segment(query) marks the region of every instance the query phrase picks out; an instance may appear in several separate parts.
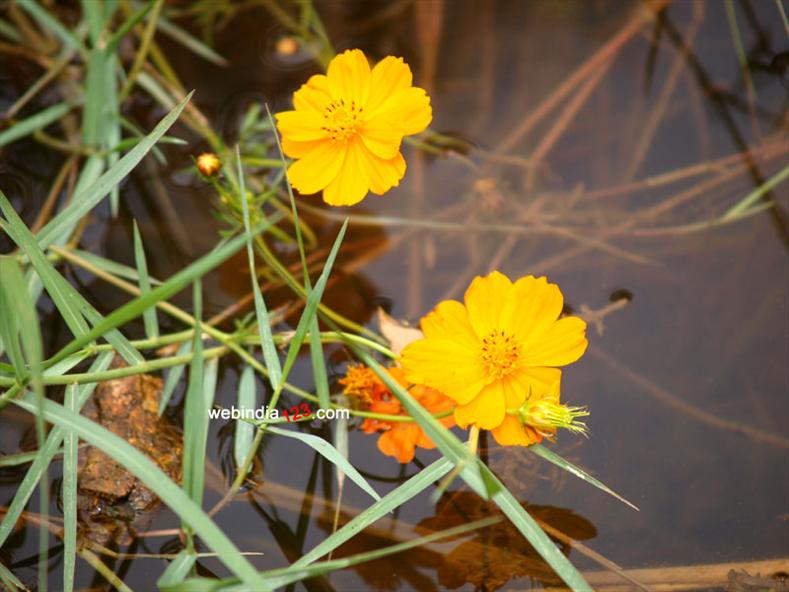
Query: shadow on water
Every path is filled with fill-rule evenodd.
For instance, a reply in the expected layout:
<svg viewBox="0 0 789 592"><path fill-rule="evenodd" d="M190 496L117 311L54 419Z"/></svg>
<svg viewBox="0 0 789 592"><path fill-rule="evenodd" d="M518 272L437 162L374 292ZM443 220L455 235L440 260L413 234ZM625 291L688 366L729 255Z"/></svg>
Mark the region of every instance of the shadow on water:
<svg viewBox="0 0 789 592"><path fill-rule="evenodd" d="M788 454L789 442L786 183L758 198L766 208L750 216L708 224L783 168L786 162L787 36L773 2L735 2L749 73L740 68L723 2L677 2L651 20L642 16L645 7L635 2L462 1L436 2L324 2L317 5L337 48L360 47L372 56L401 55L416 68L416 83L430 89L435 129L457 139L458 148L438 157L408 149L409 172L401 186L350 211L355 216L325 302L353 320L371 325L375 309L382 305L396 317L415 320L442 298L459 298L472 277L495 268L514 276L543 273L560 285L573 311L590 319L590 352L564 375L563 396L569 403L590 405L591 439L579 442L563 434L556 448L641 507L637 513L518 449L488 448L489 465L542 522L628 568L754 561L789 556ZM185 171L201 144L168 149L169 169L148 162L123 187L119 220L100 208L83 238L82 248L133 266L131 217L141 226L152 275L164 278L214 245L219 227L212 215L211 190ZM264 551L254 565L270 569L294 560L331 532L337 488L331 466L305 448L276 436L266 438L255 472L263 484L218 513L217 522L243 550ZM506 522L460 540L442 542L298 585L309 590L490 590L559 583ZM247 105L267 100L274 111L289 107L290 94L316 67L307 60L277 58L272 41L282 33L264 11L250 8L216 32L215 47L231 64L222 70L163 40L163 48L215 128L232 140ZM494 511L468 491L452 491L434 503L426 492L337 551L337 558L487 516ZM0 173L3 189L31 225L62 159L26 140L4 151ZM379 454L373 437L350 431L351 460L382 495L437 457L423 449L406 468ZM206 318L249 298L245 259L239 256L205 279ZM221 499L233 472L232 425L215 420L210 426L206 508ZM35 581L36 529L21 527L0 551L0 557L27 581ZM130 553L177 552L176 517L160 510L154 529L123 551ZM36 448L29 416L5 409L0 450L7 453ZM67 277L105 313L127 297L84 272L67 267ZM321 249L328 249L343 216L304 198ZM118 559L111 565L133 589L151 589L150 559ZM3 105L22 93L32 74L18 66L0 69ZM39 307L48 350L68 339L47 301ZM223 363L216 401L230 406L237 396L238 367ZM370 504L363 492L349 485L342 497L340 523ZM0 505L10 502L23 469L0 469ZM326 347L329 369L336 379L349 359L347 351ZM160 114L152 104L134 104L138 121L152 123ZM309 359L303 359L294 373L297 385L311 389ZM286 289L268 287L274 308L292 301ZM60 546L51 549L52 586L59 587ZM224 575L218 560L199 561L202 575ZM571 559L584 569L601 569L574 549ZM81 567L79 586L98 585L101 580ZM329 438L328 424L299 427ZM180 416L181 385L171 412ZM228 326L248 309L222 317Z"/></svg>

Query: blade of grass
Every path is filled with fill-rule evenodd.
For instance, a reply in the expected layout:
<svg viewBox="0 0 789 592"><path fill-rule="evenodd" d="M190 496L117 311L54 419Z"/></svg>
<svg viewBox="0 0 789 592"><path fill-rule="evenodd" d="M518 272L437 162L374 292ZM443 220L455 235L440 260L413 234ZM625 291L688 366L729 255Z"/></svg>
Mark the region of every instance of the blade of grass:
<svg viewBox="0 0 789 592"><path fill-rule="evenodd" d="M526 448L532 453L550 462L581 479L596 487L637 511L639 511L639 508L601 482L590 475L551 450L539 444L535 444Z"/></svg>
<svg viewBox="0 0 789 592"><path fill-rule="evenodd" d="M134 243L135 259L139 281L140 294L143 295L147 293L151 290L151 286L148 271L146 258L138 227L136 221L133 222ZM159 330L157 318L157 312L155 307L152 307L143 312L143 317L146 335L150 339L156 339L159 335Z"/></svg>
<svg viewBox="0 0 789 592"><path fill-rule="evenodd" d="M0 133L0 147L10 144L48 126L61 118L72 109L73 105L65 102L62 102L46 108L16 123L6 130Z"/></svg>
<svg viewBox="0 0 789 592"><path fill-rule="evenodd" d="M69 234L76 223L106 196L112 188L123 180L174 123L187 103L191 99L193 92L190 92L184 99L159 122L151 132L113 166L103 174L93 183L75 196L71 204L58 213L37 235L39 245L44 248L64 235Z"/></svg>
<svg viewBox="0 0 789 592"><path fill-rule="evenodd" d="M160 16L156 27L163 33L172 39L197 55L218 66L225 67L229 65L226 59L200 40L191 35L186 31L165 18Z"/></svg>
<svg viewBox="0 0 789 592"><path fill-rule="evenodd" d="M254 436L255 429L253 424L243 421L236 421L234 439L234 458L237 467L242 467L251 447ZM237 401L238 409L243 410L256 408L255 369L248 365L245 365L242 371L239 383Z"/></svg>
<svg viewBox="0 0 789 592"><path fill-rule="evenodd" d="M425 468L356 516L330 536L325 539L291 565L292 568L303 567L330 553L341 545L390 512L415 497L449 472L453 467L452 463L445 458L441 458Z"/></svg>
<svg viewBox="0 0 789 592"><path fill-rule="evenodd" d="M347 219L343 224L332 247L321 274L313 289L308 295L304 310L298 324L294 335L289 347L283 367L282 383L286 380L306 335L309 326L315 316L338 251L348 226Z"/></svg>
<svg viewBox="0 0 789 592"><path fill-rule="evenodd" d="M245 243L246 237L241 235L223 244L174 275L161 285L144 295L138 297L117 309L97 324L85 335L74 340L65 346L61 350L48 360L47 365L53 364L78 351L98 337L115 328L141 315L143 311L161 301L165 300L180 291L187 285L222 263L238 251ZM254 230L255 234L261 232L271 224L276 223L277 219L273 218L263 223Z"/></svg>
<svg viewBox="0 0 789 592"><path fill-rule="evenodd" d="M63 44L70 47L75 50L79 51L84 57L88 52L78 37L70 31L58 20L54 17L41 5L33 0L17 0L17 4L23 8L29 14L46 30L50 31L58 37Z"/></svg>
<svg viewBox="0 0 789 592"><path fill-rule="evenodd" d="M789 177L789 165L762 184L733 206L721 217L721 220L729 220L742 215L755 203L759 200L773 188L785 180Z"/></svg>
<svg viewBox="0 0 789 592"><path fill-rule="evenodd" d="M1 561L0 563L0 582L11 591L16 590L27 591L28 587L23 584Z"/></svg>
<svg viewBox="0 0 789 592"><path fill-rule="evenodd" d="M163 413L169 403L175 388L180 381L185 369L185 364L170 368L167 375L161 397L158 412L160 416ZM176 352L176 356L181 356L191 352L192 342L186 341L180 346Z"/></svg>
<svg viewBox="0 0 789 592"><path fill-rule="evenodd" d="M75 431L80 438L99 448L122 465L146 485L174 512L200 536L204 544L213 550L225 566L254 590L270 588L240 551L224 533L179 486L174 483L154 462L127 442L113 433L84 417L71 412L53 401L44 400L44 419L58 426ZM12 403L34 414L37 408L36 402L28 396L15 399Z"/></svg>
<svg viewBox="0 0 789 592"><path fill-rule="evenodd" d="M236 162L245 233L247 238L246 244L249 268L254 298L256 319L265 363L268 371L270 384L274 390L278 387L282 378L282 372L276 346L273 340L268 311L257 280L256 268L254 262L253 238L250 232L250 225L247 196L241 162L239 147L236 145Z"/></svg>
<svg viewBox="0 0 789 592"><path fill-rule="evenodd" d="M62 496L64 523L63 537L64 547L63 570L63 586L64 592L72 592L74 588L75 565L76 560L77 508L77 472L78 438L74 432L69 430L65 433L64 446ZM65 392L65 408L76 414L78 410L77 385L69 385Z"/></svg>
<svg viewBox="0 0 789 592"><path fill-rule="evenodd" d="M377 501L381 499L377 493L364 478L333 445L322 438L315 435L270 426L266 429L272 433L301 441L323 456L333 464L338 467L355 483L363 490Z"/></svg>
<svg viewBox="0 0 789 592"><path fill-rule="evenodd" d="M193 348L194 355L190 364L189 379L184 410L183 488L186 493L198 506L202 504L203 484L205 461L205 439L202 427L207 411L204 395L204 379L203 370L204 364L201 319L202 300L200 282L196 281L193 286L193 302L194 310L193 315L196 321Z"/></svg>
<svg viewBox="0 0 789 592"><path fill-rule="evenodd" d="M181 582L188 576L195 564L197 559L197 555L186 550L182 550L170 563L157 581L157 587L160 588L177 584Z"/></svg>
<svg viewBox="0 0 789 592"><path fill-rule="evenodd" d="M13 372L18 380L25 380L27 376L26 364L19 339L18 317L14 313L14 306L10 299L11 295L0 286L0 335L7 350L8 357L13 367ZM14 257L9 255L0 256L0 277L3 277L4 271L17 265Z"/></svg>
<svg viewBox="0 0 789 592"><path fill-rule="evenodd" d="M103 318L87 300L57 272L39 247L34 237L0 190L0 208L6 219L6 224L0 219L0 225L29 258L38 276L52 298L56 306L76 337L81 337L88 333L88 328L81 317L86 317L89 322L95 325L101 322ZM106 334L107 341L114 346L124 359L130 364L139 363L144 359L125 337L118 331L113 330Z"/></svg>
<svg viewBox="0 0 789 592"><path fill-rule="evenodd" d="M102 270L117 276L137 282L140 282L140 277L136 269L126 265L121 264L111 260L89 252L78 249L73 249L73 252ZM149 281L151 285L161 285L161 281L149 275Z"/></svg>
<svg viewBox="0 0 789 592"><path fill-rule="evenodd" d="M378 375L393 395L397 397L411 416L437 446L443 455L455 464L461 471L461 475L473 490L485 499L489 499L494 490L492 484L484 479L481 470L481 463L477 457L473 455L465 445L426 410L414 400L412 396L368 353L349 341L348 346L355 352L358 357Z"/></svg>
<svg viewBox="0 0 789 592"><path fill-rule="evenodd" d="M23 353L30 375L29 382L32 386L36 405L35 422L35 431L39 452L39 456L43 457L42 449L46 438L46 429L42 411L45 397L42 375L43 347L37 313L28 293L23 275L16 258L4 257L0 261L0 276L3 280L1 288L5 293L3 299L8 308L6 312L15 316ZM49 531L47 527L49 503L49 492L47 475L48 464L43 467L44 474L39 484L40 513L43 518L39 528L38 579L39 590L45 592L47 588L47 568L49 548Z"/></svg>
<svg viewBox="0 0 789 592"><path fill-rule="evenodd" d="M106 43L106 50L109 52L114 52L123 37L131 31L138 23L142 21L154 5L154 2L146 2L141 8L124 22L112 35Z"/></svg>
<svg viewBox="0 0 789 592"><path fill-rule="evenodd" d="M55 454L59 451L64 438L64 429L56 426L50 432L43 446L39 447L39 451L22 480L18 485L13 499L0 523L0 548L4 544L7 538L12 532L35 488ZM103 352L96 359L89 369L90 372L101 372L108 367L113 357L113 352ZM76 406L80 409L95 388L95 383L90 383L79 388Z"/></svg>

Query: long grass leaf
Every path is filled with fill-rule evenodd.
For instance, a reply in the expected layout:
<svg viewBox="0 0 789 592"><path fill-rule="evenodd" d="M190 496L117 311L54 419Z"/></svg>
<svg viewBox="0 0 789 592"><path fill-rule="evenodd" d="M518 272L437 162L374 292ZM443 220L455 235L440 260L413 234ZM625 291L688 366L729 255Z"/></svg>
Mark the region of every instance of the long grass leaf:
<svg viewBox="0 0 789 592"><path fill-rule="evenodd" d="M39 447L39 451L22 480L18 485L13 499L0 523L0 546L1 548L13 530L35 488L55 454L59 451L64 438L64 429L56 426L50 432L43 446ZM103 352L96 359L89 369L90 372L102 372L109 366L114 354L110 352ZM77 399L77 408L81 407L96 387L95 383L80 386Z"/></svg>
<svg viewBox="0 0 789 592"><path fill-rule="evenodd" d="M158 411L159 415L163 413L169 403L173 393L181 378L185 369L186 365L182 364L171 368L167 374L164 385ZM181 344L177 350L175 355L180 356L191 353L192 343L188 341Z"/></svg>
<svg viewBox="0 0 789 592"><path fill-rule="evenodd" d="M135 261L139 278L139 286L141 295L148 293L151 288L146 258L138 227L135 220L133 224L134 242ZM155 307L152 307L143 312L143 317L146 336L150 339L158 338L159 330L157 318L157 312Z"/></svg>
<svg viewBox="0 0 789 592"><path fill-rule="evenodd" d="M41 4L32 0L17 0L17 4L32 16L46 30L50 31L56 35L63 44L81 52L84 56L86 49L80 40L57 19L50 14Z"/></svg>
<svg viewBox="0 0 789 592"><path fill-rule="evenodd" d="M415 475L353 518L342 527L317 545L291 565L295 568L305 566L330 553L341 545L390 512L418 495L449 472L453 468L453 464L448 460L443 458L436 461Z"/></svg>
<svg viewBox="0 0 789 592"><path fill-rule="evenodd" d="M20 380L25 380L27 376L26 364L19 337L18 317L15 313L15 307L10 294L0 286L0 333L15 375ZM4 277L7 268L11 274L17 265L14 257L10 255L0 256L0 277Z"/></svg>
<svg viewBox="0 0 789 592"><path fill-rule="evenodd" d="M98 337L141 315L148 308L162 301L179 292L187 285L222 263L238 251L245 243L246 237L241 235L227 242L175 274L162 284L144 295L139 296L126 304L118 308L96 325L85 335L70 342L48 360L48 365L57 362L81 349ZM276 222L277 218L272 218L257 227L253 232L261 232L270 225Z"/></svg>
<svg viewBox="0 0 789 592"><path fill-rule="evenodd" d="M195 564L197 559L196 554L184 549L173 559L157 581L157 587L161 588L166 586L170 586L180 583L188 576Z"/></svg>
<svg viewBox="0 0 789 592"><path fill-rule="evenodd" d="M189 497L200 506L202 502L202 480L205 464L205 441L202 434L203 416L208 414L204 396L204 377L203 370L204 366L201 321L202 300L200 282L196 281L193 287L193 315L196 320L193 347L194 354L190 366L189 379L184 410L183 488Z"/></svg>
<svg viewBox="0 0 789 592"><path fill-rule="evenodd" d="M73 249L72 252L98 268L113 275L136 282L140 282L140 276L135 268L119 263L87 251L79 249ZM149 281L151 285L161 285L161 281L149 275Z"/></svg>
<svg viewBox="0 0 789 592"><path fill-rule="evenodd" d="M348 477L362 489L377 501L381 499L377 493L364 478L333 445L324 439L312 434L308 434L292 430L281 429L270 425L266 430L272 433L298 440L306 444L342 470Z"/></svg>
<svg viewBox="0 0 789 592"><path fill-rule="evenodd" d="M539 444L535 444L527 448L527 450L544 459L596 487L637 511L639 508L598 480L551 450Z"/></svg>
<svg viewBox="0 0 789 592"><path fill-rule="evenodd" d="M10 204L4 194L0 190L0 208L5 216L7 223L0 220L0 224L26 254L42 282L52 297L61 315L72 320L70 327L74 326L75 336L82 337L88 332L84 322L77 318L81 314L94 326L103 320L102 315L70 284L59 274L40 248L32 234ZM107 340L130 365L144 361L142 356L119 331L111 330L104 335Z"/></svg>
<svg viewBox="0 0 789 592"><path fill-rule="evenodd" d="M272 388L276 389L280 383L282 372L276 346L273 339L267 307L259 286L254 262L253 239L250 229L250 222L244 178L239 149L237 145L236 150L236 163L245 232L247 239L247 253L249 269L254 297L255 311L263 355Z"/></svg>
<svg viewBox="0 0 789 592"><path fill-rule="evenodd" d="M72 106L66 102L62 102L46 108L18 122L6 130L0 133L0 148L25 137L45 127L58 120L71 110Z"/></svg>
<svg viewBox="0 0 789 592"><path fill-rule="evenodd" d="M9 592L14 590L27 591L28 587L23 584L1 561L0 564L0 583L8 588Z"/></svg>
<svg viewBox="0 0 789 592"><path fill-rule="evenodd" d="M122 181L150 150L153 146L175 122L193 93L191 91L181 102L162 119L148 135L118 161L114 166L99 177L96 181L75 196L71 204L58 213L37 235L40 247L44 248L64 234L68 234L73 226L108 194L112 188Z"/></svg>
<svg viewBox="0 0 789 592"><path fill-rule="evenodd" d="M180 27L163 17L160 17L157 23L157 27L161 32L199 56L210 62L223 67L228 65L228 61L210 47Z"/></svg>
<svg viewBox="0 0 789 592"><path fill-rule="evenodd" d="M101 449L138 478L148 487L174 512L200 536L204 544L213 550L229 570L240 577L252 589L269 589L268 585L264 582L255 569L224 533L179 486L174 483L154 462L127 442L115 434L84 417L71 412L53 401L48 400L44 402L44 418L49 422L76 432L80 438ZM14 404L32 413L36 412L36 402L29 396L14 399Z"/></svg>
<svg viewBox="0 0 789 592"><path fill-rule="evenodd" d="M305 307L289 347L283 367L282 381L286 380L288 374L294 363L299 350L315 315L333 265L348 225L346 220L343 224L336 238L321 274L313 289L308 295Z"/></svg>
<svg viewBox="0 0 789 592"><path fill-rule="evenodd" d="M248 409L254 409L257 405L255 377L255 371L251 366L245 365L240 376L237 399L237 406L243 412ZM234 443L234 458L237 467L242 467L251 447L253 441L255 428L253 424L243 421L237 421L235 426Z"/></svg>
<svg viewBox="0 0 789 592"><path fill-rule="evenodd" d="M443 455L461 469L461 476L475 492L487 500L496 489L489 480L484 479L481 469L482 464L477 457L473 455L465 445L425 409L368 353L354 344L348 343L365 364L369 366L381 379L393 395L399 399L410 416L416 421L426 434L436 445Z"/></svg>
<svg viewBox="0 0 789 592"><path fill-rule="evenodd" d="M64 442L62 497L64 524L63 536L64 546L63 571L63 586L64 592L72 592L74 588L76 554L77 516L77 472L78 438L74 431L68 430L65 435ZM73 413L78 413L78 406L77 385L69 385L66 389L64 407Z"/></svg>

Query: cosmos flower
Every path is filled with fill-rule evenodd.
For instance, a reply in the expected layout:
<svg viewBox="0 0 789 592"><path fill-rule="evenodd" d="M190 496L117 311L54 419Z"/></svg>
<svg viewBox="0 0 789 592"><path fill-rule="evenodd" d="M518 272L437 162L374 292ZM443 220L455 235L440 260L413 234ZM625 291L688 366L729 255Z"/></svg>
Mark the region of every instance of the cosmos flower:
<svg viewBox="0 0 789 592"><path fill-rule="evenodd" d="M402 463L408 463L414 458L416 446L431 450L436 446L415 421L406 422L390 421L368 418L361 424L360 429L367 433L383 432L376 443L381 453L395 458ZM408 415L399 400L392 394L374 371L365 366L349 366L346 375L340 382L344 387L344 393L353 399L366 410L387 415ZM454 406L453 401L439 392L425 386L415 385L408 390L411 396L430 413L435 414L451 410ZM400 368L388 368L389 374L405 388L407 384ZM453 416L449 416L438 420L446 427L451 427L454 423Z"/></svg>
<svg viewBox="0 0 789 592"><path fill-rule="evenodd" d="M563 297L557 285L548 283L546 278L523 277L514 282L498 271L487 276L475 278L465 294L464 303L452 300L442 301L420 323L425 338L411 342L401 353L400 364L409 382L428 386L445 394L457 403L454 415L458 425L492 430L505 423L506 409L519 409L533 393L540 395L551 392L560 377L559 367L572 363L582 356L587 346L585 335L586 323L578 317L560 317L563 306ZM514 440L509 428L504 439Z"/></svg>
<svg viewBox="0 0 789 592"><path fill-rule="evenodd" d="M282 151L296 161L288 167L288 180L301 194L314 194L322 190L324 202L333 205L351 205L359 202L370 192L381 195L398 184L405 174L406 164L400 150L403 137L423 131L431 123L432 113L429 98L423 89L412 86L412 72L402 58L386 57L371 70L363 51L356 49L337 55L329 64L326 75L313 75L294 95L294 110L276 114L277 126L282 138Z"/></svg>

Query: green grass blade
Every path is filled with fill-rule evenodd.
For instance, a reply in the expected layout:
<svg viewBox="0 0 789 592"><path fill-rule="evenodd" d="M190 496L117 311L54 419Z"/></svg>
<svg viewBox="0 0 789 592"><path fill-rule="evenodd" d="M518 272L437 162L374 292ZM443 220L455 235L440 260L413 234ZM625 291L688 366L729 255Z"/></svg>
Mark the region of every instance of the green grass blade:
<svg viewBox="0 0 789 592"><path fill-rule="evenodd" d="M133 319L139 316L149 307L172 296L180 291L187 285L222 263L238 251L245 243L246 237L241 235L227 242L212 251L174 275L161 285L153 289L145 295L139 296L116 310L97 324L85 335L74 340L64 347L48 361L48 365L54 364L78 351L95 339ZM253 231L261 232L270 225L277 222L277 218L271 218Z"/></svg>
<svg viewBox="0 0 789 592"><path fill-rule="evenodd" d="M64 438L64 429L56 426L50 432L43 446L39 447L39 452L18 486L13 499L0 523L0 546L1 548L13 530L35 488L55 454L59 451ZM114 356L113 352L103 352L96 359L89 369L90 372L100 372L106 370ZM81 386L78 392L77 408L81 407L93 391L96 385L94 383Z"/></svg>
<svg viewBox="0 0 789 592"><path fill-rule="evenodd" d="M75 196L71 204L58 213L39 233L37 237L40 246L44 248L64 235L70 233L70 229L108 194L112 188L122 181L150 150L157 141L172 126L191 97L193 93L189 93L183 100L158 123L152 131L110 169L100 176L96 181Z"/></svg>
<svg viewBox="0 0 789 592"><path fill-rule="evenodd" d="M326 365L323 353L323 346L320 337L320 332L317 314L312 317L310 324L309 334L314 337L309 340L311 362L315 387L319 402L320 407L326 409L330 408L331 404L329 393L329 384L326 369Z"/></svg>
<svg viewBox="0 0 789 592"><path fill-rule="evenodd" d="M135 220L133 224L134 240L135 261L139 278L139 286L141 295L148 293L151 289L151 285L149 277L146 258L138 227ZM143 317L146 335L150 339L156 339L159 335L159 330L157 318L157 312L155 307L152 307L143 312Z"/></svg>
<svg viewBox="0 0 789 592"><path fill-rule="evenodd" d="M426 410L398 383L391 376L371 355L357 346L349 342L349 346L364 363L374 370L388 388L400 401L408 412L437 446L441 453L461 469L461 476L475 492L487 500L495 490L493 483L485 479L481 470L482 464L477 457L473 455L465 445Z"/></svg>
<svg viewBox="0 0 789 592"><path fill-rule="evenodd" d="M65 102L61 102L40 111L16 123L11 127L0 133L0 148L25 137L45 127L58 120L71 110L72 106Z"/></svg>
<svg viewBox="0 0 789 592"><path fill-rule="evenodd" d="M291 438L301 441L309 446L339 468L355 483L362 489L377 501L381 499L377 493L364 478L333 445L322 438L312 434L308 434L292 430L281 429L270 425L266 430L272 433Z"/></svg>
<svg viewBox="0 0 789 592"><path fill-rule="evenodd" d="M158 411L160 416L163 413L169 403L173 393L181 378L185 369L185 364L170 368L166 378ZM180 345L176 353L176 357L191 353L192 343L187 341Z"/></svg>
<svg viewBox="0 0 789 592"><path fill-rule="evenodd" d="M721 220L729 220L745 214L752 205L758 201L773 188L785 180L789 177L789 165L762 184L733 206L722 216Z"/></svg>
<svg viewBox="0 0 789 592"><path fill-rule="evenodd" d="M157 23L157 29L197 55L216 65L224 67L230 65L226 59L200 40L193 36L164 17L160 17Z"/></svg>
<svg viewBox="0 0 789 592"><path fill-rule="evenodd" d="M118 263L90 252L79 249L73 249L73 253L100 269L113 275L136 282L140 282L140 277L136 269L129 266ZM151 285L161 285L161 281L149 275L149 281Z"/></svg>
<svg viewBox="0 0 789 592"><path fill-rule="evenodd" d="M243 421L236 421L234 439L234 457L237 468L242 467L251 447L254 437L255 428L253 424ZM237 401L237 405L240 410L252 409L257 407L255 377L255 371L251 366L245 365L242 371L239 383Z"/></svg>
<svg viewBox="0 0 789 592"><path fill-rule="evenodd" d="M188 576L195 564L197 559L196 555L184 549L173 559L157 581L157 587L160 588L177 584L181 582Z"/></svg>
<svg viewBox="0 0 789 592"><path fill-rule="evenodd" d="M396 508L412 499L448 473L453 468L453 464L448 460L443 458L436 461L409 479L404 483L363 511L292 564L292 568L303 567L328 554L378 520Z"/></svg>
<svg viewBox="0 0 789 592"><path fill-rule="evenodd" d="M0 333L15 375L20 380L24 380L27 375L26 363L19 339L18 317L15 313L15 307L10 294L0 286ZM13 269L18 265L14 257L10 255L0 256L0 277L4 277L6 273L13 273Z"/></svg>
<svg viewBox="0 0 789 592"><path fill-rule="evenodd" d="M313 289L308 295L305 307L288 350L283 367L282 381L286 380L289 372L303 343L308 329L314 318L329 276L348 225L346 220L339 231L321 274Z"/></svg>
<svg viewBox="0 0 789 592"><path fill-rule="evenodd" d="M639 508L601 482L584 471L575 465L566 460L551 450L539 444L535 444L526 448L531 452L596 487L639 512Z"/></svg>
<svg viewBox="0 0 789 592"><path fill-rule="evenodd" d="M8 308L7 312L15 316L23 352L30 376L29 382L32 386L36 408L35 419L35 430L40 457L44 455L41 451L46 439L46 430L42 411L45 398L42 372L43 348L38 317L34 305L29 296L23 274L15 258L4 257L0 259L2 283L0 287L5 293L3 299ZM45 592L47 587L47 569L49 546L49 531L47 527L49 503L49 494L47 474L48 465L43 467L44 477L39 484L40 512L42 519L39 531L39 553L38 558L39 590Z"/></svg>
<svg viewBox="0 0 789 592"><path fill-rule="evenodd" d="M577 592L592 592L591 588L580 573L559 550L556 545L531 517L521 504L513 495L498 479L486 465L480 463L483 473L498 485L497 491L493 494L492 499L510 521L514 525L555 572L571 589Z"/></svg>
<svg viewBox="0 0 789 592"><path fill-rule="evenodd" d="M59 274L40 248L32 234L10 204L4 194L0 190L0 209L6 217L7 224L0 220L0 224L19 247L25 252L39 277L46 288L64 319L71 319L69 326L77 337L81 337L88 333L88 328L81 319L82 315L95 326L104 319L86 299ZM105 335L107 340L129 364L139 363L144 359L125 337L118 331L112 330Z"/></svg>
<svg viewBox="0 0 789 592"><path fill-rule="evenodd" d="M64 524L63 538L64 544L63 575L63 586L64 592L72 592L74 588L75 565L76 561L77 509L77 473L78 437L74 432L69 430L65 434L64 443L62 497ZM78 389L76 385L70 385L66 389L64 407L73 413L78 413Z"/></svg>
<svg viewBox="0 0 789 592"><path fill-rule="evenodd" d="M61 405L49 400L44 400L44 419L58 426L75 431L81 439L101 449L138 478L160 498L174 512L200 536L204 544L215 552L222 563L232 572L243 579L251 589L258 589L267 587L254 568L238 549L222 531L181 488L177 485L150 459L127 442L115 434L84 417L69 411ZM14 400L13 403L31 413L35 413L37 408L36 403L29 395Z"/></svg>
<svg viewBox="0 0 789 592"><path fill-rule="evenodd" d="M36 20L37 20L44 30L50 31L59 38L63 44L86 55L87 51L81 41L58 20L54 17L39 3L32 0L17 0L17 4L21 7Z"/></svg>
<svg viewBox="0 0 789 592"><path fill-rule="evenodd" d="M10 592L14 590L26 591L30 590L0 561L0 584L3 584Z"/></svg>
<svg viewBox="0 0 789 592"><path fill-rule="evenodd" d="M207 422L207 415L208 407L205 403L203 366L204 367L201 319L202 300L200 282L196 281L193 288L194 316L196 320L193 347L194 355L190 364L189 379L184 409L183 489L189 497L199 505L202 504L204 470L205 464L205 437L203 431L203 424Z"/></svg>
<svg viewBox="0 0 789 592"><path fill-rule="evenodd" d="M138 11L131 16L115 31L106 44L107 51L114 52L123 37L131 31L138 23L142 21L154 5L154 2L146 2Z"/></svg>
<svg viewBox="0 0 789 592"><path fill-rule="evenodd" d="M239 149L237 145L236 150L236 161L242 207L244 226L247 239L247 250L248 262L253 291L256 317L263 355L269 376L269 382L274 390L281 382L282 372L276 347L272 334L267 307L259 286L254 262L253 239L250 229L250 223L247 197Z"/></svg>

